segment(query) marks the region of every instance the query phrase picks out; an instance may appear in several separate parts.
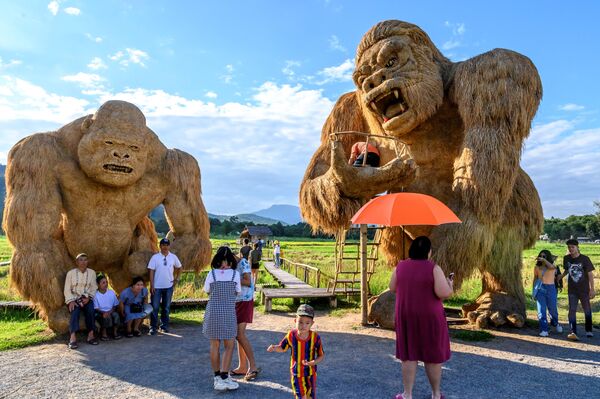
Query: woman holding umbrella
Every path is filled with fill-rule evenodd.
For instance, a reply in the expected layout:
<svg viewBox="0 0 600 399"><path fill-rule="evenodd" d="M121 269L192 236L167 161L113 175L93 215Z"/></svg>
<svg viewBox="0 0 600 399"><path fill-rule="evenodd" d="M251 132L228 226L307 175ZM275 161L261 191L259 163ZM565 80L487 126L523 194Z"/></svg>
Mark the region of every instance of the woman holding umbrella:
<svg viewBox="0 0 600 399"><path fill-rule="evenodd" d="M396 293L396 310L395 314L396 336L396 356L402 363L402 376L404 392L396 395L396 399L411 399L416 373L418 360L424 362L426 373L432 389L432 399L444 398L440 390L442 364L450 358L450 347L447 323L443 307L442 300L452 295L453 291L452 280L445 277L444 273L441 268L429 259L431 255L431 242L427 237L421 236L412 241L409 251L409 258L399 262L390 282L390 290Z"/></svg>

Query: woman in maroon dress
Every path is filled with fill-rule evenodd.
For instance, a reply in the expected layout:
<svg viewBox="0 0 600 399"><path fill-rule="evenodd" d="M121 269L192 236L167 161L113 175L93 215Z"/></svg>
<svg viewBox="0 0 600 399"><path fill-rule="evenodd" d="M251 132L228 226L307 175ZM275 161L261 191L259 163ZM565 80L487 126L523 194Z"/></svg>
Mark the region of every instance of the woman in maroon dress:
<svg viewBox="0 0 600 399"><path fill-rule="evenodd" d="M396 395L396 399L411 399L414 384L418 361L424 362L426 373L432 389L432 399L444 398L440 391L442 364L450 358L450 347L447 323L443 307L442 300L449 297L453 292L452 280L446 278L441 268L429 259L431 252L431 241L426 237L422 236L416 238L412 243L409 250L409 259L399 262L390 282L390 290L396 293L396 312L395 316L396 342L396 356L402 363L402 377L404 389L404 393Z"/></svg>

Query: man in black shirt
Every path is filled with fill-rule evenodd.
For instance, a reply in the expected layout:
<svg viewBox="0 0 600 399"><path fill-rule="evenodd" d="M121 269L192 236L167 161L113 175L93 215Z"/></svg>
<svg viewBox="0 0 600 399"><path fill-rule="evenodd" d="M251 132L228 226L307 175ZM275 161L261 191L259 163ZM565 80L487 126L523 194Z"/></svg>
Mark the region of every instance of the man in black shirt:
<svg viewBox="0 0 600 399"><path fill-rule="evenodd" d="M566 242L569 254L565 256L563 260L564 272L560 277L561 279L568 274L568 292L569 312L568 316L571 332L566 338L574 341L578 340L576 329L576 313L578 302L580 302L585 315L585 328L587 337L593 337L592 326L592 315L590 301L595 296L593 270L594 266L588 257L580 253L577 240L571 239Z"/></svg>

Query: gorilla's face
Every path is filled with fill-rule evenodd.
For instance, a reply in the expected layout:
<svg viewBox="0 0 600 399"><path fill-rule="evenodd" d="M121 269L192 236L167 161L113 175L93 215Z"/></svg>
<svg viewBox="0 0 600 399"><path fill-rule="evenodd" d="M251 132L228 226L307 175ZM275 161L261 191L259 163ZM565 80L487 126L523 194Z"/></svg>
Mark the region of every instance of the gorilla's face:
<svg viewBox="0 0 600 399"><path fill-rule="evenodd" d="M146 127L135 126L117 121L108 124L95 121L91 125L80 141L78 149L79 162L85 173L91 178L105 185L116 187L123 187L133 184L142 177L146 169L147 149L144 140Z"/></svg>
<svg viewBox="0 0 600 399"><path fill-rule="evenodd" d="M438 67L433 59L431 50L426 45L418 45L414 43L406 36L394 36L377 42L363 53L357 63L353 78L366 108L376 117L386 132L397 137L405 136L423 122L432 116L443 101L443 81Z"/></svg>

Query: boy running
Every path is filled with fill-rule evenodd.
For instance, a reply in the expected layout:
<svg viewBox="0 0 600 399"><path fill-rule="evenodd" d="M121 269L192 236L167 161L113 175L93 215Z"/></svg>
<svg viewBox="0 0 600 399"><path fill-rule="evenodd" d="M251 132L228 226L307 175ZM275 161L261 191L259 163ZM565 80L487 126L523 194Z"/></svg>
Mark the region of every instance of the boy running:
<svg viewBox="0 0 600 399"><path fill-rule="evenodd" d="M314 322L314 310L310 305L303 304L297 309L296 316L296 328L288 332L281 342L277 345L270 345L267 349L268 352L284 352L291 348L290 370L292 386L293 391L296 399L316 399L316 390L317 364L321 362L324 358L324 354L320 336L315 332L310 330Z"/></svg>

